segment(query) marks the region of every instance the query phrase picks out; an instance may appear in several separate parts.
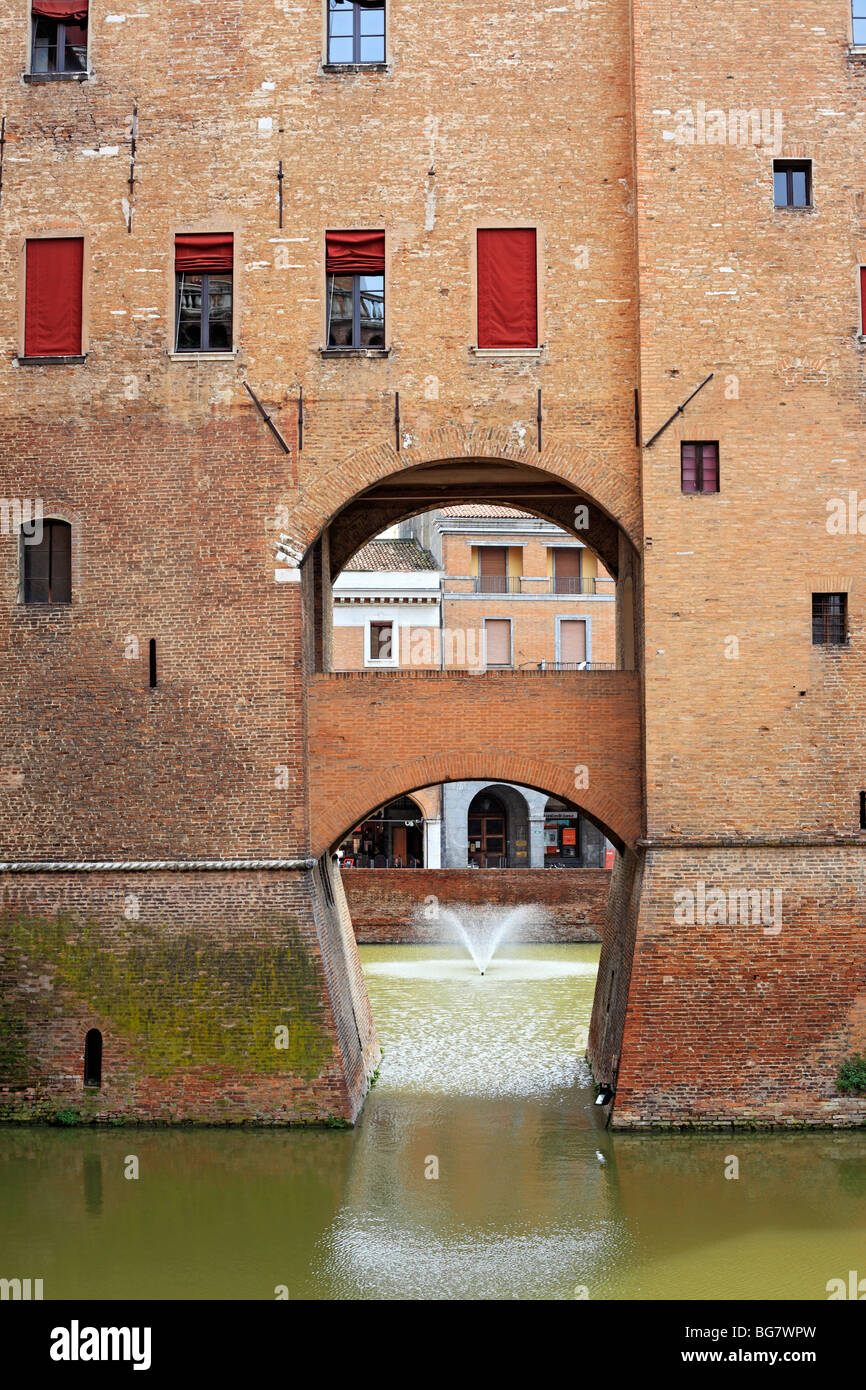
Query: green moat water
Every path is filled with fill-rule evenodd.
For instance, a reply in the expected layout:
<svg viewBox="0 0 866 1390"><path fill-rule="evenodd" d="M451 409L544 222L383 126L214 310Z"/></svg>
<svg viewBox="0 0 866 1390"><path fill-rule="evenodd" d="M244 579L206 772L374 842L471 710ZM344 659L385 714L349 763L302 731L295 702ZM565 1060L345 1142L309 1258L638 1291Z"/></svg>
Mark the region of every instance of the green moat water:
<svg viewBox="0 0 866 1390"><path fill-rule="evenodd" d="M277 1286L287 1286L290 1298L572 1298L582 1285L591 1299L826 1298L827 1280L866 1273L866 1136L862 1133L665 1135L613 1134L602 1128L583 1054L595 982L598 947L506 947L482 979L455 947L361 948L384 1057L380 1079L354 1132L0 1128L0 1277L42 1278L46 1298L272 1299ZM123 1177L128 1154L139 1157L139 1180ZM739 1157L739 1180L724 1178L728 1155Z"/></svg>

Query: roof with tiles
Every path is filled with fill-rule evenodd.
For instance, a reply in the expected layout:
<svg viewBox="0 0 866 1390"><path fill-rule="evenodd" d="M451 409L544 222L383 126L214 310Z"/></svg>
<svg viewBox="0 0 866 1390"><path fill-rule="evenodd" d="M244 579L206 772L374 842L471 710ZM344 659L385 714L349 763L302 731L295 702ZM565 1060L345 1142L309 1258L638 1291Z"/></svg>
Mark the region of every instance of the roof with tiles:
<svg viewBox="0 0 866 1390"><path fill-rule="evenodd" d="M346 570L354 572L413 571L437 571L437 566L433 556L414 539L374 540L363 546L346 566Z"/></svg>

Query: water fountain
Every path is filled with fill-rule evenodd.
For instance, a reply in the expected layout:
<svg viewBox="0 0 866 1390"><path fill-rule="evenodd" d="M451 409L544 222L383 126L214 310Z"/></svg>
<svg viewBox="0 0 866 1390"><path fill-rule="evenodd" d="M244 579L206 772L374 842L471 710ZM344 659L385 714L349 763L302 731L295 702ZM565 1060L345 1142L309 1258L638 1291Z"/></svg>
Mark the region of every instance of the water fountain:
<svg viewBox="0 0 866 1390"><path fill-rule="evenodd" d="M517 906L498 921L481 910L467 915L467 921L462 920L452 909L442 909L441 918L453 928L458 939L462 942L482 976L484 976L499 946L512 934L527 915L527 908Z"/></svg>

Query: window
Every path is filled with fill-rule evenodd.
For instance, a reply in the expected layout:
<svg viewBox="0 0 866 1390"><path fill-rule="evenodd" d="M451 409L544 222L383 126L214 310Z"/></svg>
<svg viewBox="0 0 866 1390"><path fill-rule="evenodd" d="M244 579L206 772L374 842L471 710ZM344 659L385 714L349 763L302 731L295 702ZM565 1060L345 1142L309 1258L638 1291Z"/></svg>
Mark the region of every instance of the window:
<svg viewBox="0 0 866 1390"><path fill-rule="evenodd" d="M855 46L866 46L866 0L853 0L852 8L853 26L853 42Z"/></svg>
<svg viewBox="0 0 866 1390"><path fill-rule="evenodd" d="M24 604L53 603L71 603L71 526L62 520L45 520L42 524L41 540L34 545L22 533L23 571L23 590L22 599Z"/></svg>
<svg viewBox="0 0 866 1390"><path fill-rule="evenodd" d="M847 645L847 593L817 593L812 595L812 645Z"/></svg>
<svg viewBox="0 0 866 1390"><path fill-rule="evenodd" d="M682 492L687 493L715 493L719 491L719 447L717 442L689 442L681 444Z"/></svg>
<svg viewBox="0 0 866 1390"><path fill-rule="evenodd" d="M479 229L477 233L477 293L478 347L482 349L505 349L536 348L538 343L537 294L537 242L535 229Z"/></svg>
<svg viewBox="0 0 866 1390"><path fill-rule="evenodd" d="M87 72L87 42L88 0L32 0L32 42L31 73L39 75L72 75Z"/></svg>
<svg viewBox="0 0 866 1390"><path fill-rule="evenodd" d="M368 662L384 662L395 664L396 654L393 648L394 626L392 622L371 622L369 626L368 655Z"/></svg>
<svg viewBox="0 0 866 1390"><path fill-rule="evenodd" d="M233 236L229 234L183 234L175 238L176 305L175 352L231 352L233 347Z"/></svg>
<svg viewBox="0 0 866 1390"><path fill-rule="evenodd" d="M478 591L485 593L504 593L508 591L508 551L507 547L491 546L480 546L478 550L479 562L479 572Z"/></svg>
<svg viewBox="0 0 866 1390"><path fill-rule="evenodd" d="M84 1087L101 1088L102 1076L102 1061L103 1041L101 1032L97 1029L90 1029L86 1036L84 1054Z"/></svg>
<svg viewBox="0 0 866 1390"><path fill-rule="evenodd" d="M774 174L774 202L777 207L807 207L812 205L812 180L811 161L790 161L774 160L773 170Z"/></svg>
<svg viewBox="0 0 866 1390"><path fill-rule="evenodd" d="M328 64L385 64L385 0L334 0L328 0Z"/></svg>
<svg viewBox="0 0 866 1390"><path fill-rule="evenodd" d="M511 667L513 662L512 653L511 619L484 619L485 663L487 667Z"/></svg>
<svg viewBox="0 0 866 1390"><path fill-rule="evenodd" d="M553 591L558 594L568 594L579 595L582 591L582 551L577 547L563 548L553 548L552 556L553 562Z"/></svg>
<svg viewBox="0 0 866 1390"><path fill-rule="evenodd" d="M589 657L588 622L584 619L560 618L558 622L558 639L557 666L563 669L579 669L585 667Z"/></svg>
<svg viewBox="0 0 866 1390"><path fill-rule="evenodd" d="M861 336L866 336L866 266L860 266L859 270L860 284L860 328Z"/></svg>
<svg viewBox="0 0 866 1390"><path fill-rule="evenodd" d="M82 301L84 246L82 237L42 238L27 240L26 247L25 329L25 358L35 359L79 357L82 353Z"/></svg>
<svg viewBox="0 0 866 1390"><path fill-rule="evenodd" d="M385 232L327 232L326 242L327 301L328 305L327 344L329 348L344 349L385 348L385 305L384 282L385 260Z"/></svg>

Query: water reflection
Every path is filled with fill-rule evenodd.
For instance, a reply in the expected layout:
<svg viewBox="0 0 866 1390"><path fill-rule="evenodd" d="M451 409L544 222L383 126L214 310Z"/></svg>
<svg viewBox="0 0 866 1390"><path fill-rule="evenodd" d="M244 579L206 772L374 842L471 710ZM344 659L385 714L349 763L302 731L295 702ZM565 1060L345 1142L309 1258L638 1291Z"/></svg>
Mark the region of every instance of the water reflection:
<svg viewBox="0 0 866 1390"><path fill-rule="evenodd" d="M826 1298L826 1281L866 1266L866 1140L862 1134L613 1134L602 1127L582 1055L599 949L590 947L524 947L494 961L484 979L451 948L363 948L375 1019L386 1050L380 1081L355 1132L0 1129L0 1245L7 1278L19 1269L45 1280L45 1297L272 1298L279 1284L294 1298L571 1298L584 1285L592 1298ZM140 1180L124 1179L124 1159L132 1152L140 1159ZM724 1177L731 1155L739 1158L739 1180Z"/></svg>

